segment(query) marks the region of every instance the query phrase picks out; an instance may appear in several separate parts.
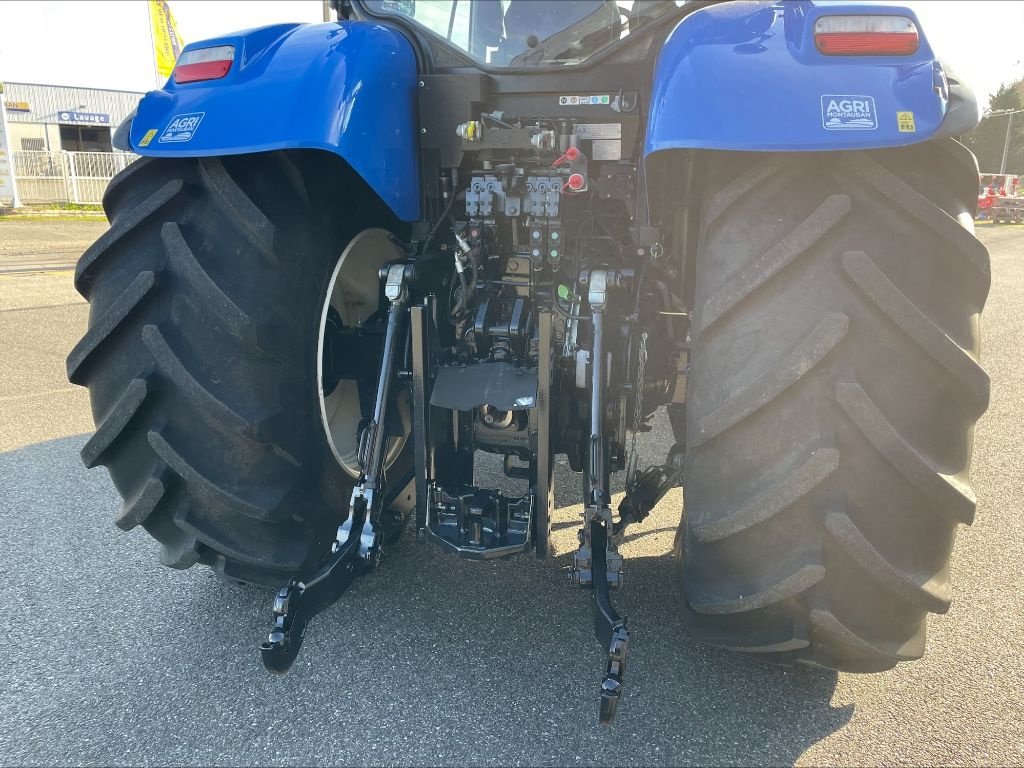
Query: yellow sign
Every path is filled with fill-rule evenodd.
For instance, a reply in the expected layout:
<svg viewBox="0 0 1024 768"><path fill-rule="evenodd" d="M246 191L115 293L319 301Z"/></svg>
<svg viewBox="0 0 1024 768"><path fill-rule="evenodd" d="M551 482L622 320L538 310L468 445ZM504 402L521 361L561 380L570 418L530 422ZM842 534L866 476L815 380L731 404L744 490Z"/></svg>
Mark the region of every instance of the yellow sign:
<svg viewBox="0 0 1024 768"><path fill-rule="evenodd" d="M25 101L5 101L4 104L5 108L9 111L30 112L30 104Z"/></svg>
<svg viewBox="0 0 1024 768"><path fill-rule="evenodd" d="M167 0L149 0L150 18L156 70L159 78L164 79L168 78L172 72L176 61L181 51L183 44L177 30L176 23Z"/></svg>
<svg viewBox="0 0 1024 768"><path fill-rule="evenodd" d="M916 132L914 113L911 111L898 111L897 115L898 131L904 133L912 133Z"/></svg>
<svg viewBox="0 0 1024 768"><path fill-rule="evenodd" d="M145 134L139 142L139 147L145 147L149 145L157 133L157 129L149 129Z"/></svg>

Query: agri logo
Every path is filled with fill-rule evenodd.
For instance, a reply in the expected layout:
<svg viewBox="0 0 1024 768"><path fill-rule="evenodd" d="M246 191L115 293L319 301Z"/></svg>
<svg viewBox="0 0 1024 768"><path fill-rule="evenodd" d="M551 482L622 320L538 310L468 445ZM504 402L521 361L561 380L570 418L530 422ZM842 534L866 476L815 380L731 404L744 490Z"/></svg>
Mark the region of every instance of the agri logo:
<svg viewBox="0 0 1024 768"><path fill-rule="evenodd" d="M204 116L204 112L176 115L158 138L158 143L179 142L187 142L191 140Z"/></svg>
<svg viewBox="0 0 1024 768"><path fill-rule="evenodd" d="M848 95L821 95L821 102L823 127L827 130L873 130L878 127L877 116L874 99L870 96Z"/></svg>

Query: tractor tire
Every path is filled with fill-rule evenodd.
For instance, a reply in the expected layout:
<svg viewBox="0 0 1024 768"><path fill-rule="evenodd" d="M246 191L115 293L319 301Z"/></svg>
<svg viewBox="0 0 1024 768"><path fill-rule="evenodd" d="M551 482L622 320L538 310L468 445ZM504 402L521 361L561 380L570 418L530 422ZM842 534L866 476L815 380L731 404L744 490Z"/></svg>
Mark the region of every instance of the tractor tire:
<svg viewBox="0 0 1024 768"><path fill-rule="evenodd" d="M877 672L924 654L927 613L944 613L950 604L949 562L958 523L971 524L976 502L968 480L974 425L989 404L989 379L979 364L979 318L991 283L988 251L973 235L977 166L969 150L950 140L897 149L842 153L771 154L719 153L709 157L696 270L692 359L688 390L683 521L676 539L690 632L702 641L778 663L800 662L851 672Z"/></svg>
<svg viewBox="0 0 1024 768"><path fill-rule="evenodd" d="M357 231L373 225L393 226L389 213L349 168L322 153L274 153L198 159L140 159L110 182L103 204L112 227L80 257L74 286L90 303L89 328L66 362L70 382L88 386L96 431L81 452L86 466L105 465L124 502L115 523L126 531L140 525L162 544L160 560L179 570L203 562L227 580L279 586L292 574L317 564L328 552L340 518L347 508L353 481L334 458L321 418L318 372L318 337L326 292L338 256Z"/></svg>

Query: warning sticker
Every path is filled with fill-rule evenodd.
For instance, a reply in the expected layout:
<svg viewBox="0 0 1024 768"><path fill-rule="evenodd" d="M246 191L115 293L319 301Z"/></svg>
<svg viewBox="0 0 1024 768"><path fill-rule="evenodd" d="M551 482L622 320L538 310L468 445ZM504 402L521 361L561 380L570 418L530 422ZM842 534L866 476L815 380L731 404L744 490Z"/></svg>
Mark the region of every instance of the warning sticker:
<svg viewBox="0 0 1024 768"><path fill-rule="evenodd" d="M156 135L158 129L149 129L145 134L139 142L138 146L143 147L148 146Z"/></svg>
<svg viewBox="0 0 1024 768"><path fill-rule="evenodd" d="M597 161L604 160L620 160L622 156L621 149L621 141L617 139L615 140L597 140L593 141L591 153L592 159Z"/></svg>
<svg viewBox="0 0 1024 768"><path fill-rule="evenodd" d="M584 140L605 139L621 139L622 127L620 123L608 123L588 124L582 123L576 125L576 132L579 138Z"/></svg>
<svg viewBox="0 0 1024 768"><path fill-rule="evenodd" d="M897 117L898 131L904 133L916 133L916 128L914 114L912 111L897 111Z"/></svg>
<svg viewBox="0 0 1024 768"><path fill-rule="evenodd" d="M573 94L571 95L563 95L559 96L559 104L563 106L596 105L610 105L610 95L606 94L595 95L587 94Z"/></svg>

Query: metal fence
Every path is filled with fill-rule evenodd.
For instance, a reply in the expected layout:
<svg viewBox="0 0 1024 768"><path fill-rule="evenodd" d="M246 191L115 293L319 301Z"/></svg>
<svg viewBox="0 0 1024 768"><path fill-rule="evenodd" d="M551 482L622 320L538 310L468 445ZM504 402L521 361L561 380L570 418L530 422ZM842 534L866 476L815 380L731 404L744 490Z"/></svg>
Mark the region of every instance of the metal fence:
<svg viewBox="0 0 1024 768"><path fill-rule="evenodd" d="M11 151L12 166L19 196L23 204L60 203L96 204L101 202L103 194L110 180L139 156L130 153L110 152L26 151L28 150Z"/></svg>

